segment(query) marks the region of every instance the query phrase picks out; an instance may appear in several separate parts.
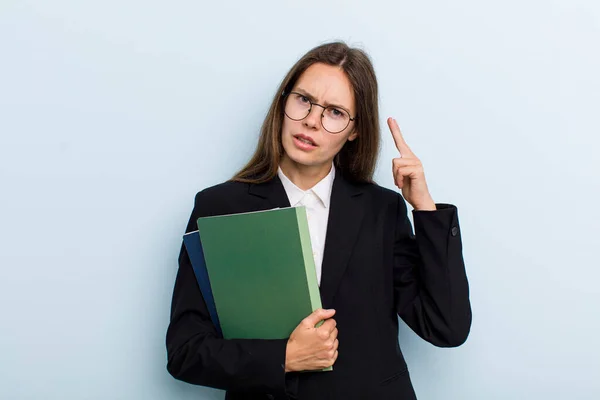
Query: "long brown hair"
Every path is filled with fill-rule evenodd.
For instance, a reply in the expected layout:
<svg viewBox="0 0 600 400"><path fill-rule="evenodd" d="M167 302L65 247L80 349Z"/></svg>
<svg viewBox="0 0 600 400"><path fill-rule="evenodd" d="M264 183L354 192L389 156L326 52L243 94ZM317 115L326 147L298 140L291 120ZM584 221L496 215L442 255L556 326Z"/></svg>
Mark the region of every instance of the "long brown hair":
<svg viewBox="0 0 600 400"><path fill-rule="evenodd" d="M274 97L267 115L263 123L259 140L255 152L250 160L231 180L240 182L263 183L275 177L279 163L284 152L281 136L284 115L283 94L291 90L304 71L313 64L322 63L333 66L337 66L343 70L352 84L355 99L356 115L355 128L358 133L356 140L346 142L334 159L334 165L346 179L355 182L372 182L380 145L380 132L378 106L378 89L374 68L368 55L360 49L350 47L343 42L334 42L321 45L312 49L296 62L281 83Z"/></svg>

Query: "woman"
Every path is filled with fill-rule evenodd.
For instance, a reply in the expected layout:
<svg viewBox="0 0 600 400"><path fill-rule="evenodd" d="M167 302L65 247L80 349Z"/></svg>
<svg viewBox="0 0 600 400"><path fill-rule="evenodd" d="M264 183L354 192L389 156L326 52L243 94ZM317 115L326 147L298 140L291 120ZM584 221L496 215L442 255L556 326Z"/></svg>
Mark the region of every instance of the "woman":
<svg viewBox="0 0 600 400"><path fill-rule="evenodd" d="M446 204L435 204L429 192L421 163L406 144L395 120L387 120L400 155L392 161L393 177L402 194L379 186L372 181L380 141L377 82L371 62L365 53L341 43L330 43L312 49L293 66L279 87L263 125L256 152L248 164L229 181L204 190L196 195L194 208L186 231L194 230L197 217L306 205L323 308L306 317L286 340L224 340L217 335L196 282L187 253L182 245L173 297L171 319L167 334L168 370L175 378L192 383L227 390L226 399L416 399L398 341L398 315L423 339L439 347L459 346L467 339L471 322L471 310L456 206ZM404 199L414 208L415 235L412 230ZM309 372L334 364L333 372Z"/></svg>

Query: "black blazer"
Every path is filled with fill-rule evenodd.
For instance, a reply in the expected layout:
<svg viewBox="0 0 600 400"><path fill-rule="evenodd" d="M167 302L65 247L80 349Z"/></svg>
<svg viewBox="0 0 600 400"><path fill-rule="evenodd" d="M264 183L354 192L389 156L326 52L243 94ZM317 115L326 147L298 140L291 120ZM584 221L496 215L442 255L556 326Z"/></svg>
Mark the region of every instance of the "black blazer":
<svg viewBox="0 0 600 400"><path fill-rule="evenodd" d="M227 390L226 399L398 399L416 399L398 340L398 315L424 340L441 347L459 346L466 340L472 323L468 284L463 260L461 239L456 206L438 203L436 211L413 211L415 235L407 215L406 203L399 193L373 184L356 184L348 181L336 170L325 243L320 290L323 308L335 308L340 351L332 372L284 372L287 339L274 340L224 339L217 336L192 270L187 253L182 245L172 301L171 318L166 337L169 373L176 378L190 383ZM290 204L279 177L263 184L226 182L198 192L186 232L196 230L197 217L288 207Z"/></svg>

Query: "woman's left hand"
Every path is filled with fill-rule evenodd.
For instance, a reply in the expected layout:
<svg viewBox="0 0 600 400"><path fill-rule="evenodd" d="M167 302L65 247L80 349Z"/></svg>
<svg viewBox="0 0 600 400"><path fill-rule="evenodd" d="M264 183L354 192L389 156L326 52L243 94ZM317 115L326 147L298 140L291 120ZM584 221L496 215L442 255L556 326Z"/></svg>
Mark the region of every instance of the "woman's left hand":
<svg viewBox="0 0 600 400"><path fill-rule="evenodd" d="M395 184L402 191L402 195L407 202L416 210L436 210L435 204L429 192L426 181L422 164L406 143L396 120L390 117L387 121L395 142L397 148L400 154L398 158L393 158L392 168Z"/></svg>

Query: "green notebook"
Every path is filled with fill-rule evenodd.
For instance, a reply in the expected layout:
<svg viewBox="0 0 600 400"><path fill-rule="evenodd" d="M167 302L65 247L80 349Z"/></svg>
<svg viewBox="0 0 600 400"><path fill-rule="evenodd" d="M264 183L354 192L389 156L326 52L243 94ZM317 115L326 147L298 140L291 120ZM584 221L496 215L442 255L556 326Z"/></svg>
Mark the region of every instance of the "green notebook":
<svg viewBox="0 0 600 400"><path fill-rule="evenodd" d="M292 207L245 213L198 218L197 222L211 287L224 339L283 339L288 337L302 320L315 310L322 307L313 256L305 207Z"/></svg>

